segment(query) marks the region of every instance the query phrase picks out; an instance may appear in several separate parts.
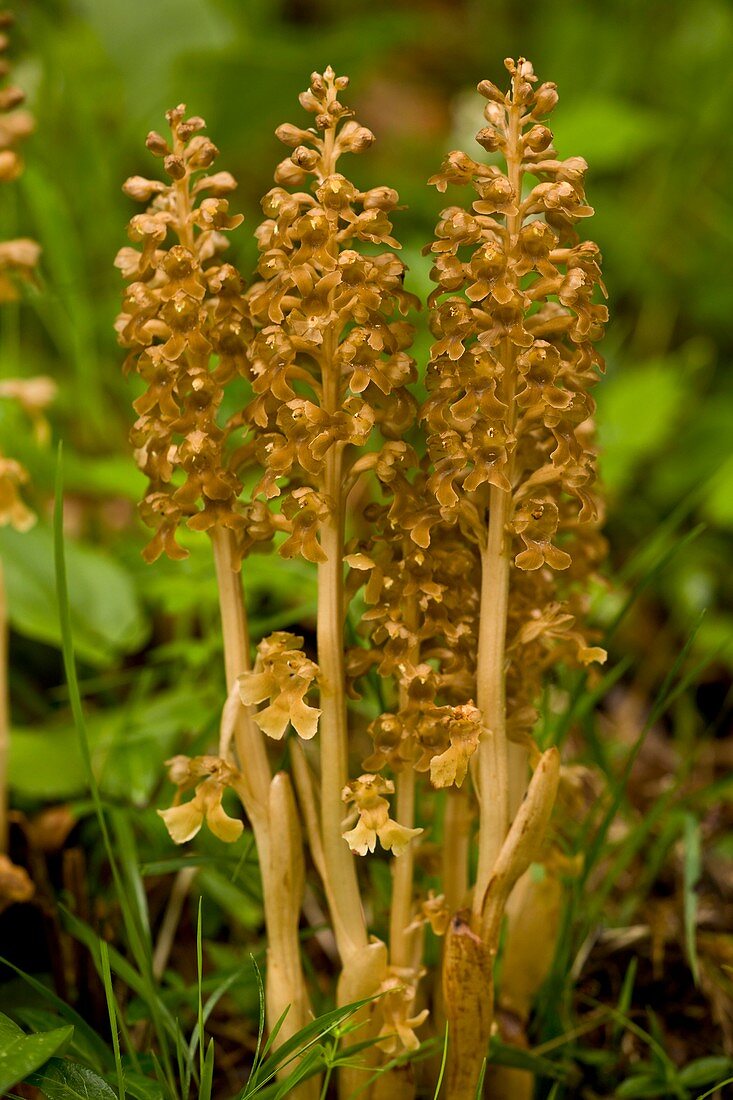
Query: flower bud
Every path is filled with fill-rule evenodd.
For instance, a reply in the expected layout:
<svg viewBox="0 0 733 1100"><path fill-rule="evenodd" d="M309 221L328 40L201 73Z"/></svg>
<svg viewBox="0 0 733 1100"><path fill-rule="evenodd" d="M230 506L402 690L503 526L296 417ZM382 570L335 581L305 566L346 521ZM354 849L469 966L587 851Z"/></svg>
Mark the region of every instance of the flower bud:
<svg viewBox="0 0 733 1100"><path fill-rule="evenodd" d="M552 132L547 127L538 124L532 127L524 136L524 145L533 152L539 152L548 148L552 142L553 136Z"/></svg>
<svg viewBox="0 0 733 1100"><path fill-rule="evenodd" d="M136 200L136 201L149 202L154 194L158 193L165 189L165 185L160 181L149 180L140 176L134 176L127 179L123 185L122 190L127 196Z"/></svg>
<svg viewBox="0 0 733 1100"><path fill-rule="evenodd" d="M306 172L295 165L291 158L287 158L277 165L274 175L274 179L277 184L288 187L302 187L306 182L308 177Z"/></svg>
<svg viewBox="0 0 733 1100"><path fill-rule="evenodd" d="M305 141L312 140L312 134L308 131L288 123L284 123L275 129L275 134L278 139L285 144L294 148L300 145Z"/></svg>
<svg viewBox="0 0 733 1100"><path fill-rule="evenodd" d="M352 152L357 153L364 151L370 147L375 142L375 137L373 133L365 127L359 127L351 138L350 147Z"/></svg>
<svg viewBox="0 0 733 1100"><path fill-rule="evenodd" d="M319 156L316 150L300 145L294 151L291 156L291 160L296 167L310 173L316 168L319 160Z"/></svg>
<svg viewBox="0 0 733 1100"><path fill-rule="evenodd" d="M477 86L478 92L487 99L503 106L505 103L505 96L498 87L489 80L481 80Z"/></svg>
<svg viewBox="0 0 733 1100"><path fill-rule="evenodd" d="M219 151L217 147L207 138L202 135L199 135L191 140L186 151L186 157L190 169L208 168L217 158Z"/></svg>
<svg viewBox="0 0 733 1100"><path fill-rule="evenodd" d="M148 135L146 141L146 145L149 151L155 156L160 157L170 154L171 150L164 137L155 131L151 131Z"/></svg>
<svg viewBox="0 0 733 1100"><path fill-rule="evenodd" d="M484 108L484 118L495 128L503 128L505 125L505 110L503 106L493 102L488 102Z"/></svg>
<svg viewBox="0 0 733 1100"><path fill-rule="evenodd" d="M485 127L476 134L476 140L487 152L494 152L501 148L502 143L502 139L498 132L492 127Z"/></svg>
<svg viewBox="0 0 733 1100"><path fill-rule="evenodd" d="M185 165L181 157L172 154L165 157L164 162L164 166L167 173L175 180L180 180L185 176L186 170Z"/></svg>
<svg viewBox="0 0 733 1100"><path fill-rule="evenodd" d="M183 141L187 141L196 133L205 128L205 123L204 119L198 116L194 116L180 123L178 130L178 134Z"/></svg>
<svg viewBox="0 0 733 1100"><path fill-rule="evenodd" d="M362 200L364 210L375 209L389 210L393 209L399 201L399 196L396 190L390 187L382 186L370 190L364 193Z"/></svg>
<svg viewBox="0 0 733 1100"><path fill-rule="evenodd" d="M539 117L547 115L553 110L558 101L558 95L555 82L546 82L539 87L535 95L535 102L533 110L533 114Z"/></svg>
<svg viewBox="0 0 733 1100"><path fill-rule="evenodd" d="M204 177L199 180L194 189L195 194L205 190L214 196L220 196L231 192L237 188L237 182L233 175L227 171L220 171L213 175Z"/></svg>

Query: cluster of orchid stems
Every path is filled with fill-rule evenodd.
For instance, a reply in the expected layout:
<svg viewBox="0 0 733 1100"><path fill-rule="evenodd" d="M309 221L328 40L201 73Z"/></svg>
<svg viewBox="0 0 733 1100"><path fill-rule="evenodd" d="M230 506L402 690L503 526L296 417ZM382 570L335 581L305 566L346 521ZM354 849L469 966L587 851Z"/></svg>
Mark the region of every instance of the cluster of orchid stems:
<svg viewBox="0 0 733 1100"><path fill-rule="evenodd" d="M476 197L443 210L432 245L431 357L423 372L410 355L413 328L404 318L419 302L403 288L405 272L390 220L399 196L387 185L361 191L339 171L344 154L366 151L375 138L339 100L349 81L326 68L299 98L313 126L281 125L276 134L290 150L264 200L256 280L248 286L221 254L242 218L229 214L232 175L211 169L218 151L182 106L168 113L170 137L150 133L147 148L162 161L166 180L131 178L124 190L148 208L133 218L117 263L128 285L117 333L145 386L132 435L138 463L150 480L141 515L154 532L145 557L186 555L176 536L181 524L210 535L219 586L227 689L218 754L170 761L176 803L161 814L175 842L186 843L205 823L222 841L236 842L244 827L222 805L227 787L238 795L255 836L261 868L268 946L266 997L270 1026L287 1011L279 1041L306 1025L311 1014L299 939L307 841L341 964L337 1003L373 998L359 1030L388 1055L418 1047L421 1036L449 1025L448 1097L474 1097L492 1031L494 958L509 896L532 863L562 864L551 814L562 779L558 751L537 748L537 702L552 667L603 661L605 654L584 636L588 584L604 555L596 494L592 388L603 363L594 349L606 318L597 246L578 240L575 224L592 213L583 193L584 160L558 160L545 119L558 101L554 84L537 84L530 63L507 61L509 92L481 81L486 126L476 135L488 158L452 152L430 184L473 188ZM272 549L285 558L302 557L318 571L317 651L306 653L303 638L280 631L260 640L253 662L243 593L249 552ZM388 929L378 938L356 859L379 847L392 853L392 893ZM427 926L443 940L442 982L425 981L424 946ZM401 1070L379 1077L371 1097L413 1095L415 1078ZM365 701L358 712L346 702L364 696L381 701L368 727L373 749L360 759ZM244 379L249 400L225 420L220 412L227 384ZM288 770L273 771L271 746L288 738ZM343 1070L342 1095L366 1082L365 1071ZM357 638L345 639L347 610L358 614ZM300 1097L317 1097L319 1085L314 1079L297 1086ZM421 405L412 389L421 374L428 394Z"/></svg>
<svg viewBox="0 0 733 1100"><path fill-rule="evenodd" d="M3 567L0 559L0 911L9 903L28 900L35 890L25 868L13 864L8 855L9 827L8 800L8 762L10 743L10 725L8 679L8 616ZM11 12L0 11L0 170L0 184L8 184L16 180L23 172L23 161L17 147L32 133L34 122L32 115L23 108L25 96L23 90L9 81L10 63L5 55L9 45L8 30L13 22ZM36 517L23 496L29 480L28 472L20 461L0 450L0 527L9 526L20 532L26 531L34 525ZM31 378L0 378L0 399L17 403L26 414L38 442L47 442L49 429L43 412L55 395L56 385L47 377L38 376ZM30 238L18 238L0 242L0 305L17 301L21 286L33 279L40 254L39 244Z"/></svg>

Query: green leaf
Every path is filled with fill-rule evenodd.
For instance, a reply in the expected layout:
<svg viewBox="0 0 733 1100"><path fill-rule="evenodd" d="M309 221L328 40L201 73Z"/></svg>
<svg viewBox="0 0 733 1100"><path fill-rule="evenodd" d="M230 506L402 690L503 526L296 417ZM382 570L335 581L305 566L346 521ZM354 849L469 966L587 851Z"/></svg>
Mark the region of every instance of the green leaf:
<svg viewBox="0 0 733 1100"><path fill-rule="evenodd" d="M37 1088L50 1100L116 1100L116 1096L111 1086L90 1069L83 1065L52 1057L46 1066L29 1079L29 1083Z"/></svg>
<svg viewBox="0 0 733 1100"><path fill-rule="evenodd" d="M36 1035L26 1035L18 1029L16 1034L11 1033L7 1025L13 1022L3 1017L4 1036L0 1053L0 1095L4 1095L12 1088L41 1066L61 1048L73 1034L73 1027L67 1026Z"/></svg>
<svg viewBox="0 0 733 1100"><path fill-rule="evenodd" d="M4 1048L6 1044L24 1034L21 1028L12 1020L4 1014L0 1012L0 1048Z"/></svg>
<svg viewBox="0 0 733 1100"><path fill-rule="evenodd" d="M60 1017L72 1025L75 1043L83 1042L87 1052L86 1056L96 1062L99 1069L103 1068L109 1060L109 1050L101 1038L77 1012L35 977L23 971L4 956L0 955L0 963L15 973L21 981L43 1001L52 1005ZM11 990L12 999L8 1004L16 1006L21 996L10 983L5 983L2 987L3 992ZM0 1050L3 1037L2 1020L13 1023L0 1013Z"/></svg>
<svg viewBox="0 0 733 1100"><path fill-rule="evenodd" d="M86 662L102 668L114 662L120 655L138 650L144 644L148 631L133 583L125 569L101 551L67 540L66 547L68 567L70 609L75 650ZM21 533L7 527L0 530L0 553L5 571L10 624L20 633L35 640L59 647L61 643L57 606L54 570L53 534L49 527L40 523L29 531Z"/></svg>
<svg viewBox="0 0 733 1100"><path fill-rule="evenodd" d="M621 1100L641 1100L641 1098L664 1097L669 1095L667 1085L654 1074L639 1074L627 1079L616 1089L615 1096Z"/></svg>
<svg viewBox="0 0 733 1100"><path fill-rule="evenodd" d="M525 1070L537 1076L543 1076L552 1079L568 1081L569 1067L534 1053L530 1050L526 1050L503 1043L493 1039L489 1051L489 1061L494 1064Z"/></svg>
<svg viewBox="0 0 733 1100"><path fill-rule="evenodd" d="M125 1086L127 1094L137 1100L163 1100L163 1091L160 1086L156 1081L141 1074L132 1072L125 1070Z"/></svg>
<svg viewBox="0 0 733 1100"><path fill-rule="evenodd" d="M212 712L211 699L205 690L191 686L157 694L137 701L129 707L109 709L89 716L87 724L93 767L105 795L142 805L148 801L160 776L161 761L171 755L181 736L193 728L204 727ZM43 726L13 729L10 744L10 784L13 790L25 797L44 801L67 800L83 793L87 788L87 776L77 732L74 727L46 722Z"/></svg>
<svg viewBox="0 0 733 1100"><path fill-rule="evenodd" d="M214 1041L212 1038L209 1042L202 1068L199 1090L199 1100L210 1100L211 1096L212 1088L214 1065Z"/></svg>
<svg viewBox="0 0 733 1100"><path fill-rule="evenodd" d="M697 1059L693 1061L679 1071L679 1080L686 1088L693 1088L708 1085L719 1081L733 1071L733 1059L723 1056L709 1056Z"/></svg>

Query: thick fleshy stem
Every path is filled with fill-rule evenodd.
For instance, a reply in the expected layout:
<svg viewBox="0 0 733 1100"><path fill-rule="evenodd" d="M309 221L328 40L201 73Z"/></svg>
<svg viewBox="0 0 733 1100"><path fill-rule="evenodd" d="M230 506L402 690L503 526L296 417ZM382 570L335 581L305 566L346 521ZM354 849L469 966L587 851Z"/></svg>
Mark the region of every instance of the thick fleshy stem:
<svg viewBox="0 0 733 1100"><path fill-rule="evenodd" d="M480 817L478 862L473 904L473 927L477 930L490 877L510 824L509 788L509 756L506 732L506 670L505 650L509 593L510 551L508 524L511 517L512 491L492 485L490 490L489 521L486 543L481 552L482 581L477 666L477 704L483 715L486 731L479 747L479 779ZM521 196L522 174L520 107L515 96L509 106L506 157L508 178L518 202ZM499 351L503 372L504 399L509 409L509 424L511 429L515 418L516 358L515 346L506 336ZM508 251L514 247L521 225L521 213L507 217ZM518 77L512 80L515 93ZM511 468L507 477L511 484Z"/></svg>
<svg viewBox="0 0 733 1100"><path fill-rule="evenodd" d="M320 543L327 560L318 565L318 602L317 623L321 721L321 801L320 812L325 871L330 883L334 902L339 912L339 920L335 922L335 930L343 929L338 945L344 965L351 954L364 948L368 941L356 874L354 857L343 837L344 804L341 796L348 779L348 745L345 688L343 621L343 528L342 465L340 448L337 443L326 457L324 486L330 512L321 524ZM324 387L325 393L330 389L328 382Z"/></svg>
<svg viewBox="0 0 733 1100"><path fill-rule="evenodd" d="M414 869L414 846L412 842L400 856L393 859L393 884L390 917L390 961L394 967L407 968L415 966L415 931L407 931L412 919L412 904ZM413 829L415 821L416 774L414 768L408 764L399 771L396 777L396 820L408 829ZM417 608L416 597L412 596L408 598L404 619L406 628L414 635L417 629ZM416 665L420 660L419 643L409 649L407 664ZM401 685L399 695L399 710L405 710L409 701L407 689Z"/></svg>
<svg viewBox="0 0 733 1100"><path fill-rule="evenodd" d="M303 972L298 931L299 915L304 883L302 841L289 779L281 772L272 779L263 736L246 708L239 707L235 721L234 742L242 774L236 788L253 827L263 882L263 901L268 942L267 989L266 1004L268 1025L271 1030L283 1014L287 1014L278 1034L278 1046L308 1023L312 1016ZM235 568L234 535L227 529L216 525L211 534L218 583L227 684L231 686L241 674L251 669L249 634L240 574ZM316 1100L319 1086L316 1078L302 1084L293 1093L299 1100Z"/></svg>
<svg viewBox="0 0 733 1100"><path fill-rule="evenodd" d="M344 642L344 573L343 559L344 525L343 446L337 442L330 447L325 459L322 487L329 510L320 527L320 544L326 560L318 564L317 646L320 675L321 741L321 832L325 873L329 881L330 894L339 913L334 925L343 966L351 955L367 947L368 935L359 890L354 857L342 835L344 811L342 792L348 780L348 728L345 689ZM332 330L326 334L321 362L323 410L332 416L341 410L341 380L336 358L339 334ZM321 176L326 179L335 169L335 124L324 132Z"/></svg>

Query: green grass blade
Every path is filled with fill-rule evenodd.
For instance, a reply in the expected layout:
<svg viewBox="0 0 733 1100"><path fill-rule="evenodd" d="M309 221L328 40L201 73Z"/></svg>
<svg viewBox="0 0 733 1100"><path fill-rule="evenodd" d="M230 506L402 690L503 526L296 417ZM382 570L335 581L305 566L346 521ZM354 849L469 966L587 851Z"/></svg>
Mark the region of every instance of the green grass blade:
<svg viewBox="0 0 733 1100"><path fill-rule="evenodd" d="M449 1036L449 1029L446 1022L441 1063L437 1082L436 1083L433 1100L438 1100L438 1099L443 1082L447 1064Z"/></svg>
<svg viewBox="0 0 733 1100"><path fill-rule="evenodd" d="M117 1009L115 1001L110 968L108 946L106 942L100 939L100 960L114 1054L118 1088L119 1100L125 1100L125 1089L124 1076L121 1058L119 1035L117 1024Z"/></svg>
<svg viewBox="0 0 733 1100"><path fill-rule="evenodd" d="M152 958L136 919L136 914L130 903L114 852L100 791L93 768L89 740L76 670L66 568L63 526L63 450L60 442L58 452L54 515L54 539L56 588L62 647L62 654L72 713L78 736L82 758L91 796L130 946L146 986L146 1001L160 1046L160 1053L172 1093L177 1094L165 1032L161 1022L156 989L152 974Z"/></svg>
<svg viewBox="0 0 733 1100"><path fill-rule="evenodd" d="M78 1013L55 993L32 975L27 973L4 956L0 956L0 964L9 968L42 998L54 1007L60 1017L74 1026L75 1031L83 1035L90 1049L94 1051L96 1057L93 1068L105 1073L111 1066L108 1047L102 1039Z"/></svg>
<svg viewBox="0 0 733 1100"><path fill-rule="evenodd" d="M199 1067L201 1087L203 1089L206 1057L207 1059L209 1051L204 1052L204 1038L203 995L202 991L203 973L202 922L202 899L199 898L197 921L196 954L197 962L197 1020L199 1043L199 1055L200 1063Z"/></svg>
<svg viewBox="0 0 733 1100"><path fill-rule="evenodd" d="M201 1078L199 1090L199 1100L211 1100L213 1078L215 1049L213 1039L211 1039L201 1065Z"/></svg>

